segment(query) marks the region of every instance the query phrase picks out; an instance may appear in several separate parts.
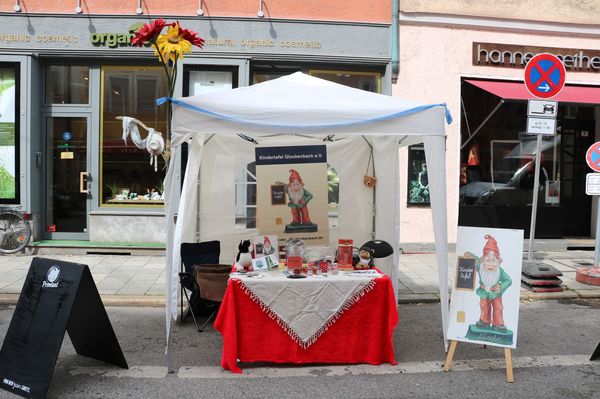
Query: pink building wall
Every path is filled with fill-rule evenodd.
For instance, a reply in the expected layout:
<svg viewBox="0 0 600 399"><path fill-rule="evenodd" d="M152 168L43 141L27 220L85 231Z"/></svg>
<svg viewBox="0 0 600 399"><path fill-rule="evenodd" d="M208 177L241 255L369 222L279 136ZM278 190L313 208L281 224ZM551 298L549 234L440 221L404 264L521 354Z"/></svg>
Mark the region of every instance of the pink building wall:
<svg viewBox="0 0 600 399"><path fill-rule="evenodd" d="M564 48L600 49L600 44L597 39L564 35L502 32L498 31L493 32L455 27L412 25L400 25L400 70L397 84L393 85L393 95L415 100L424 104L446 102L453 116L454 122L446 128L447 140L446 164L447 180L448 224L449 242L455 242L458 217L459 167L460 159L460 87L461 77L473 77L516 80L522 80L524 71L520 69L477 66L472 65L472 42L482 42ZM406 173L403 173L400 185L401 190L400 233L401 242L434 242L431 212L429 208L406 207L407 194ZM567 72L566 83L580 83L600 85L600 73ZM402 149L400 155L400 170L406 170L408 162L406 149Z"/></svg>
<svg viewBox="0 0 600 399"><path fill-rule="evenodd" d="M262 0L262 10L266 18L303 19L312 20L347 21L389 23L391 19L391 0L362 1L358 0L332 1L308 0L304 1L290 0ZM259 7L259 0L248 1L230 0L202 0L202 6L204 17L245 17L256 18ZM171 1L145 0L141 2L144 15L154 17L161 16L196 16L200 1ZM81 0L82 14L135 15L139 3L135 0ZM75 14L77 0L21 0L20 4L23 13L48 13ZM3 1L0 5L0 12L13 12L14 1Z"/></svg>

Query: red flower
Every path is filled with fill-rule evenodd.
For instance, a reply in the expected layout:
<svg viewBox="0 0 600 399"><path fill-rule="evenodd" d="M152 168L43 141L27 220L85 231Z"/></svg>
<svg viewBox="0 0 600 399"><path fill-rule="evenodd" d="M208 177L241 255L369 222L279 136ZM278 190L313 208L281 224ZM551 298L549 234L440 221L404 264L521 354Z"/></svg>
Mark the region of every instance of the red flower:
<svg viewBox="0 0 600 399"><path fill-rule="evenodd" d="M198 36L198 32L180 27L178 21L177 23L179 30L180 36L184 39L188 41L193 45L198 46L196 47L202 48L205 42L205 40Z"/></svg>
<svg viewBox="0 0 600 399"><path fill-rule="evenodd" d="M135 37L131 41L132 46L143 46L144 43L151 40L155 40L167 24L164 19L161 18L156 20L151 21L150 24L144 24L136 33Z"/></svg>

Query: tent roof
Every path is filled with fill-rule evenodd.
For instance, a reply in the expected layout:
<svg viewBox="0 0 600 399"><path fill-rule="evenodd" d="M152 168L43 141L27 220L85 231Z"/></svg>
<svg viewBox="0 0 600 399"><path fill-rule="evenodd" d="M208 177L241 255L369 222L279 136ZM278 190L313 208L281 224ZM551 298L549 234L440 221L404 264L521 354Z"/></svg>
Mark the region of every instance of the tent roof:
<svg viewBox="0 0 600 399"><path fill-rule="evenodd" d="M237 89L172 100L174 104L173 136L192 133L237 133L254 134L269 133L374 134L397 135L444 135L444 115L449 124L451 120L445 104L434 104L424 105L404 99L364 91L297 72L280 78Z"/></svg>

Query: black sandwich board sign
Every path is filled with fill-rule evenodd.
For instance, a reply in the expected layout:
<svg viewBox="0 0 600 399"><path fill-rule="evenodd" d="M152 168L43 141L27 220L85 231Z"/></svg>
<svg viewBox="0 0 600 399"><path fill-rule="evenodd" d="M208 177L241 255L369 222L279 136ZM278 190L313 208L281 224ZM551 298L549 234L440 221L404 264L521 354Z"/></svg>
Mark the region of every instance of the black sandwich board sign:
<svg viewBox="0 0 600 399"><path fill-rule="evenodd" d="M80 355L93 358L117 365L123 368L128 368L127 364L97 289L87 265L42 258L34 258L29 270L0 352L0 388L27 398L45 398L49 386L66 330L76 351Z"/></svg>
<svg viewBox="0 0 600 399"><path fill-rule="evenodd" d="M600 342L597 347L591 357L590 360L591 361L595 360L600 359Z"/></svg>

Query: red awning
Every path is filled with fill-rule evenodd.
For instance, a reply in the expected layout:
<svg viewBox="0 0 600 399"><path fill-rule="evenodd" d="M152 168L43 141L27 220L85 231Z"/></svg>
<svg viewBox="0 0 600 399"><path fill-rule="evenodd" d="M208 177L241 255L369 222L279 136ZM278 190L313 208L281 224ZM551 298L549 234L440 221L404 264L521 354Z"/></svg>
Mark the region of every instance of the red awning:
<svg viewBox="0 0 600 399"><path fill-rule="evenodd" d="M504 99L517 100L526 100L535 98L527 89L524 83L516 82L466 80L465 81L477 87ZM600 87L576 86L570 86L566 85L558 95L548 100L568 103L595 104L600 104Z"/></svg>

